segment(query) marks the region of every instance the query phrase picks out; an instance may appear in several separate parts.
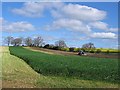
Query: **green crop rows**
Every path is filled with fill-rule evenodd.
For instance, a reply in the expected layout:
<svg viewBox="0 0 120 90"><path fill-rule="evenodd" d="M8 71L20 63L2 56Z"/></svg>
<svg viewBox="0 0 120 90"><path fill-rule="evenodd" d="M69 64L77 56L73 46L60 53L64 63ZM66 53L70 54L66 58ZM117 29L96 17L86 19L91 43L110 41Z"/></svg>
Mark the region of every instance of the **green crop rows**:
<svg viewBox="0 0 120 90"><path fill-rule="evenodd" d="M106 81L111 82L117 83L119 81L118 68L118 60L116 59L97 58L90 57L76 56L69 56L55 55L47 54L39 52L35 52L21 47L10 47L10 52L11 54L16 56L22 59L27 63L36 71L41 74L46 75L52 75L57 76L57 75L61 76L74 77L83 79L92 80Z"/></svg>

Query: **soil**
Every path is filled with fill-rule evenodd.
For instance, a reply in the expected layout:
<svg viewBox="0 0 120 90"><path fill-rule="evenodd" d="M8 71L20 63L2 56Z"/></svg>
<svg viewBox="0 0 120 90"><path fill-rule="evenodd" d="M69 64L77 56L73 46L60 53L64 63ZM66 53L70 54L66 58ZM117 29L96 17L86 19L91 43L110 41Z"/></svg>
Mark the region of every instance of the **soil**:
<svg viewBox="0 0 120 90"><path fill-rule="evenodd" d="M47 49L43 48L35 47L31 47L32 50L36 50L42 52L46 52L52 54L65 55L65 56L70 55L77 55L78 57L78 52L69 52L56 50ZM82 56L88 57L92 57L105 58L113 58L118 59L118 53L84 53L87 54Z"/></svg>

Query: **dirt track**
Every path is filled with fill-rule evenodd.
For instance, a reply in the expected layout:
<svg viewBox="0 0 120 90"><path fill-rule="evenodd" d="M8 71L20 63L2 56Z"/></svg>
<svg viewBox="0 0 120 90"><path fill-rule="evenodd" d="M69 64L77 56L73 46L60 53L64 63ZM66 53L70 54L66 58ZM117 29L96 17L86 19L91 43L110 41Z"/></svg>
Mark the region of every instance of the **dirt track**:
<svg viewBox="0 0 120 90"><path fill-rule="evenodd" d="M35 47L32 47L28 48L36 51L38 51L43 52L51 54L66 55L64 56L71 55L77 55L78 57L78 52L68 52L56 50L47 49ZM92 57L105 58L116 58L117 59L118 58L118 54L116 53L108 53L110 54L104 53L98 53L100 54L94 53L85 53L88 54L84 57Z"/></svg>

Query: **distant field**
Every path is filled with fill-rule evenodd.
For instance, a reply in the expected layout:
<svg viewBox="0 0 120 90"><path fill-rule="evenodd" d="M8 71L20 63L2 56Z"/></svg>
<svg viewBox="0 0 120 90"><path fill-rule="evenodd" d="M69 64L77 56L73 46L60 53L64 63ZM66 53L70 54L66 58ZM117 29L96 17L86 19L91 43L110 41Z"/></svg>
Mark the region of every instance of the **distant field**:
<svg viewBox="0 0 120 90"><path fill-rule="evenodd" d="M104 48L98 48L95 50L100 49L101 51L101 52L105 53L109 51L109 53L119 53L120 51L120 50L116 49L112 49Z"/></svg>
<svg viewBox="0 0 120 90"><path fill-rule="evenodd" d="M118 60L116 59L98 58L88 57L70 56L55 55L43 53L41 52L36 52L25 49L21 47L10 47L10 52L11 54L16 56L22 59L31 66L34 70L43 75L52 76L63 76L72 77L70 76L77 78L87 80L101 81L117 83L119 79L118 72Z"/></svg>
<svg viewBox="0 0 120 90"><path fill-rule="evenodd" d="M85 51L84 52L97 53L120 53L120 50L116 49L108 48L90 48L92 49L88 48L79 48L73 47L69 48L69 47L64 48L60 48L60 47L57 49L51 48L49 47L46 49L57 50L71 52L79 52L81 50Z"/></svg>
<svg viewBox="0 0 120 90"><path fill-rule="evenodd" d="M34 47L24 47L24 48L34 51L45 53L49 54L62 55L66 56L70 55L68 56L73 55L71 56L75 55L73 56L78 56L78 52L69 52L57 50L48 49L44 48ZM108 58L112 59L112 58L114 59L118 59L118 53L93 53L85 52L86 56L85 54L85 57L91 57L104 58Z"/></svg>
<svg viewBox="0 0 120 90"><path fill-rule="evenodd" d="M101 81L97 81L87 80L71 78L67 77L51 76L44 76L35 72L34 70L29 67L30 66L26 64L23 60L16 57L12 55L10 55L9 48L7 47L1 47L0 49L4 48L2 49L4 50L0 53L4 54L2 56L3 58L1 59L3 63L2 64L3 70L2 68L3 77L2 75L3 79L3 88L29 88L33 87L42 88L97 88L95 87L101 88L99 87L104 88L102 87L107 88L118 88L118 84L106 82Z"/></svg>

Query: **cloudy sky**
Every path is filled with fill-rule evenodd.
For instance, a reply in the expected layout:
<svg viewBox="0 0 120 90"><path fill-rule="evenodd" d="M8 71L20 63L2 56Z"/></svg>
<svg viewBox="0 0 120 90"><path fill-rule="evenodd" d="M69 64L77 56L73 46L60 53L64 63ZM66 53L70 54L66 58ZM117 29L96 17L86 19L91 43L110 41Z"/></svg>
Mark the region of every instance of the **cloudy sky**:
<svg viewBox="0 0 120 90"><path fill-rule="evenodd" d="M3 2L2 5L2 15L0 18L0 23L2 23L2 28L0 27L3 33L3 38L7 36L20 37L24 37L30 36L33 38L37 36L42 36L46 44L47 43L54 44L55 41L60 40L65 40L68 46L73 47L80 47L84 44L89 42L93 42L94 43L96 47L111 48L116 48L118 43L117 41L118 35L118 7L117 2L110 2L112 3L104 2L103 3L97 2L83 2L85 3L79 2L51 2L47 3L43 2L24 2L26 3L20 2Z"/></svg>

